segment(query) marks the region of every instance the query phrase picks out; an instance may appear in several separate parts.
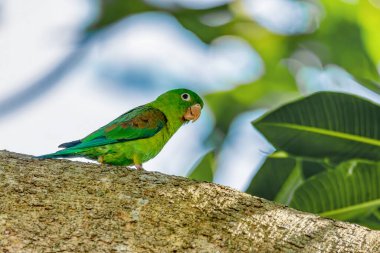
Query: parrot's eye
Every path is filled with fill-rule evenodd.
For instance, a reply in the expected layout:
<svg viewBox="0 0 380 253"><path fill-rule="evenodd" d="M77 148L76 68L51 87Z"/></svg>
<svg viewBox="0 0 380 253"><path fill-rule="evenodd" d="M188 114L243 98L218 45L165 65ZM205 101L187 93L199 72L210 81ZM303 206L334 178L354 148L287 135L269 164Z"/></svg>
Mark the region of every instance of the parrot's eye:
<svg viewBox="0 0 380 253"><path fill-rule="evenodd" d="M181 98L185 101L190 101L190 95L187 93L183 93L181 96Z"/></svg>

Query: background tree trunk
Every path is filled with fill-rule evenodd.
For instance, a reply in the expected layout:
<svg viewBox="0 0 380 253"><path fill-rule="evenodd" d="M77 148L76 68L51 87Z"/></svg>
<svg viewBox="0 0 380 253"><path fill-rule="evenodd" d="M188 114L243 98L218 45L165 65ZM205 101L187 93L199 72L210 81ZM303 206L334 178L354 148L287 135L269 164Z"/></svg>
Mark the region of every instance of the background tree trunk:
<svg viewBox="0 0 380 253"><path fill-rule="evenodd" d="M26 156L0 150L0 251L5 252L59 252L63 251L80 252L364 252L380 252L380 233L357 225L321 218L315 215L301 212L219 185L189 180L185 178L165 175L156 172L136 171L123 167L105 166L61 160L39 160Z"/></svg>

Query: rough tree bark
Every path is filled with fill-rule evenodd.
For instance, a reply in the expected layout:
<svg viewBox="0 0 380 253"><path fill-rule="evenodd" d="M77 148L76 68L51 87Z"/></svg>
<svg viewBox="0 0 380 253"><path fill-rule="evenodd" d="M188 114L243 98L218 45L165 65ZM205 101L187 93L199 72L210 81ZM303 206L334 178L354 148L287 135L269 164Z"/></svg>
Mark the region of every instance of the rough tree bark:
<svg viewBox="0 0 380 253"><path fill-rule="evenodd" d="M0 151L0 250L6 252L248 252L380 252L380 233L357 225L321 218L315 215L301 212L215 184L193 181L182 177L170 176L155 172L137 171L122 167L105 166L61 160L38 160L27 156L4 151Z"/></svg>

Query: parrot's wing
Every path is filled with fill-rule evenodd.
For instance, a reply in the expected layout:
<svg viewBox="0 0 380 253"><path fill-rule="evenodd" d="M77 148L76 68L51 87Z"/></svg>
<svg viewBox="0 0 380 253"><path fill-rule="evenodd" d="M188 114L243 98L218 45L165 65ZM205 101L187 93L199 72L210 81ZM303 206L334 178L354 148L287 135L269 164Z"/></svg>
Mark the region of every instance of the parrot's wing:
<svg viewBox="0 0 380 253"><path fill-rule="evenodd" d="M85 149L87 148L105 145L121 142L147 138L153 136L163 128L167 122L167 119L163 112L153 107L145 105L136 108L124 114L81 140L65 144L61 146L73 149Z"/></svg>

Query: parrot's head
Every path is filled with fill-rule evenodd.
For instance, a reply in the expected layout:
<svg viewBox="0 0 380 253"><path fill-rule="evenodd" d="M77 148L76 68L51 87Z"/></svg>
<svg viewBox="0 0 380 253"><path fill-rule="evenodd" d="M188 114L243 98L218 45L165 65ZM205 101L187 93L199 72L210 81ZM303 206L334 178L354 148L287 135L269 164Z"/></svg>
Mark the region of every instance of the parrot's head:
<svg viewBox="0 0 380 253"><path fill-rule="evenodd" d="M198 94L190 90L186 89L174 89L176 90L171 90L159 96L154 103L159 104L164 113L168 113L173 114L185 122L189 122L190 121L194 122L200 117L202 109L204 105L203 101Z"/></svg>

